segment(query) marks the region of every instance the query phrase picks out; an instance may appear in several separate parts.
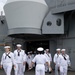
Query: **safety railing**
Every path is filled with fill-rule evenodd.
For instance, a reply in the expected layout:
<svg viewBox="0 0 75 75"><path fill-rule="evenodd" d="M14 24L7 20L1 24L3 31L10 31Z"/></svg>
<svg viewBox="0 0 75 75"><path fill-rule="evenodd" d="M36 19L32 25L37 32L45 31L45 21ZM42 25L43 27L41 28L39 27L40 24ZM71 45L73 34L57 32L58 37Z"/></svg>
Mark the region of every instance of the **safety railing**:
<svg viewBox="0 0 75 75"><path fill-rule="evenodd" d="M58 7L66 6L70 5L75 4L75 0L55 0L55 5L56 9Z"/></svg>

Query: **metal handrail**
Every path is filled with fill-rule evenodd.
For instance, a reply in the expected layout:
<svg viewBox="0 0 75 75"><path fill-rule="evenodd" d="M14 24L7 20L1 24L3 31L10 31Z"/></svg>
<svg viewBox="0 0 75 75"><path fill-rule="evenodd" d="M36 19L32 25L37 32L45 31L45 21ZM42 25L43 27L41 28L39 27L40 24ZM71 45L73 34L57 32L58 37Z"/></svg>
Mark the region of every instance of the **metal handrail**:
<svg viewBox="0 0 75 75"><path fill-rule="evenodd" d="M75 0L55 0L56 4L55 2L55 6L56 8L59 7L70 5L75 4Z"/></svg>

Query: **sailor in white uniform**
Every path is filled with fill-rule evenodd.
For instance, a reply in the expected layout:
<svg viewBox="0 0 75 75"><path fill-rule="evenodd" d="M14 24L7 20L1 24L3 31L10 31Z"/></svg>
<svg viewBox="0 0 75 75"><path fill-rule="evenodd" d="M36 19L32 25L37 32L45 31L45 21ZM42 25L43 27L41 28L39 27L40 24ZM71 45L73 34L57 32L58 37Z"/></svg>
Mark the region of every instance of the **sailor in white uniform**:
<svg viewBox="0 0 75 75"><path fill-rule="evenodd" d="M61 56L62 55L60 62L60 75L67 75L68 67L69 66L71 66L70 59L69 60L69 55L67 55L65 51L66 51L66 49L62 49L61 52L62 52Z"/></svg>
<svg viewBox="0 0 75 75"><path fill-rule="evenodd" d="M49 51L49 49L46 49L44 54L46 57L50 66L51 66L52 59L51 54ZM51 72L51 69L49 68L47 64L46 63L45 68L46 73L47 71Z"/></svg>
<svg viewBox="0 0 75 75"><path fill-rule="evenodd" d="M38 54L36 55L32 61L30 68L31 68L34 63L36 63L35 75L45 75L45 63L47 63L50 68L48 61L44 55L43 53L45 52L42 50L45 50L41 47L40 47L38 48L37 49Z"/></svg>
<svg viewBox="0 0 75 75"><path fill-rule="evenodd" d="M24 50L21 49L21 45L19 44L17 44L17 48L14 52L14 56L16 64L16 68L14 69L15 71L15 75L24 75L24 67L26 62L25 58L26 59Z"/></svg>
<svg viewBox="0 0 75 75"><path fill-rule="evenodd" d="M28 71L31 64L33 58L31 52L28 52L27 59L28 69Z"/></svg>
<svg viewBox="0 0 75 75"><path fill-rule="evenodd" d="M60 50L59 48L55 50L58 52L54 55L53 61L55 65L55 75L59 75L60 62L61 58L60 60L61 56L61 53L60 52L61 48Z"/></svg>
<svg viewBox="0 0 75 75"><path fill-rule="evenodd" d="M1 61L1 67L0 65L1 69L3 66L4 72L5 70L6 75L11 75L12 65L13 67L13 64L16 69L14 59L14 55L10 50L10 46L6 46L4 47L5 49L5 53L3 53Z"/></svg>
<svg viewBox="0 0 75 75"><path fill-rule="evenodd" d="M27 56L27 54L25 52L24 59L25 61L23 65L23 72L25 72L26 68Z"/></svg>

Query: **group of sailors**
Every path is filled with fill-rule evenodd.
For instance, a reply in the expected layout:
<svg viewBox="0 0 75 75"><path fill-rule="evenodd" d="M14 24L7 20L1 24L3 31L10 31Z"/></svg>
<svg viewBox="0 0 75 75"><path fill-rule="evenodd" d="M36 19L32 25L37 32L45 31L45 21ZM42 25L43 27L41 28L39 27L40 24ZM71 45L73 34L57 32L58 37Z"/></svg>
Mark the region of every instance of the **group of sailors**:
<svg viewBox="0 0 75 75"><path fill-rule="evenodd" d="M55 75L63 75L67 75L68 67L71 67L71 64L70 59L68 54L66 54L66 49L56 49L57 52L54 56L53 61L55 65ZM59 74L59 73L60 73L61 74Z"/></svg>
<svg viewBox="0 0 75 75"><path fill-rule="evenodd" d="M45 72L47 72L51 73L52 71L51 65L52 61L52 57L50 52L49 49L43 50L45 49L41 47L37 48L37 54L33 54L32 51L31 51L26 54L24 49L23 51L21 47L23 46L20 44L15 45L17 46L17 49L12 52L11 52L10 48L11 50L10 46L5 46L4 49L5 47L5 51L2 56L0 66L1 70L3 68L6 74L7 75L11 75L12 68L14 68L14 71L15 75L24 75L25 70L26 66L26 62L28 65L28 70L31 70L34 66L35 68L35 75L45 75ZM54 56L53 61L55 65L55 75L67 75L68 67L69 66L71 66L70 59L69 60L69 55L66 54L66 49L56 49L56 54Z"/></svg>

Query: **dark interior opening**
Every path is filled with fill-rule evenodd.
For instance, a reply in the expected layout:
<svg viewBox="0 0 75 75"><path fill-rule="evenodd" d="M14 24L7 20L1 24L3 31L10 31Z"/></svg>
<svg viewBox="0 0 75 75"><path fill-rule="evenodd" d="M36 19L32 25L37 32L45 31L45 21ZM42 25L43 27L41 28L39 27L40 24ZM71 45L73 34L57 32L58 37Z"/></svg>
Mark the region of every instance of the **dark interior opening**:
<svg viewBox="0 0 75 75"><path fill-rule="evenodd" d="M49 41L29 41L27 42L26 43L26 53L30 51L34 51L33 52L37 50L38 47L43 47L44 49L44 50L49 48Z"/></svg>

